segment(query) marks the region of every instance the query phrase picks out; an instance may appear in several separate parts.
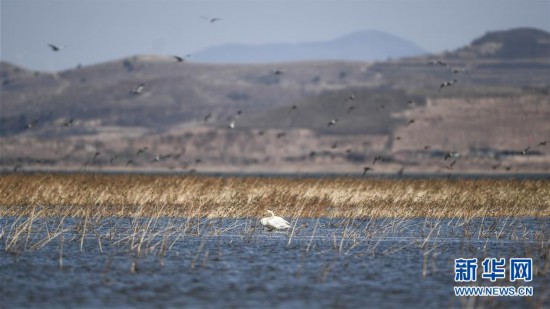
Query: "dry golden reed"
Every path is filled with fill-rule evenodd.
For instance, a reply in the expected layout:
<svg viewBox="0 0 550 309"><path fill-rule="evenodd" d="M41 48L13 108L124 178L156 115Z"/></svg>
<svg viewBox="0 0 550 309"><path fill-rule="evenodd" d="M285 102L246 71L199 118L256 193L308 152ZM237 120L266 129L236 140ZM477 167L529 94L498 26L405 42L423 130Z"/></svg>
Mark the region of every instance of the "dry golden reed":
<svg viewBox="0 0 550 309"><path fill-rule="evenodd" d="M428 217L437 218L506 217L510 216L533 217L550 217L550 180L530 180L412 179L402 180L347 178L283 178L188 176L78 174L61 174L38 173L34 174L0 174L0 216L29 216L38 214L42 216L103 217L194 217L220 218L261 217L269 209L282 216L296 218L300 217L397 218Z"/></svg>

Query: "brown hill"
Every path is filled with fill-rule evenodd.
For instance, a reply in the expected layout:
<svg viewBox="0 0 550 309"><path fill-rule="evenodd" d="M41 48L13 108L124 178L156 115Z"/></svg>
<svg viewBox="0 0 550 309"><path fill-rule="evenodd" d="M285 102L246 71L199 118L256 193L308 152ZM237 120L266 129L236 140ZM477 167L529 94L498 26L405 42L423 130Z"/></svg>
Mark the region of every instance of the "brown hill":
<svg viewBox="0 0 550 309"><path fill-rule="evenodd" d="M246 65L222 65L176 62L172 57L138 56L56 73L32 72L7 63L0 63L1 90L0 95L0 163L10 168L16 165L39 167L78 167L95 168L102 166L121 168L199 168L206 161L209 170L266 170L357 171L381 154L385 163L376 169L398 170L402 164L423 172L440 158L440 152L455 150L471 154L472 159L461 167L466 170L487 170L486 153L511 153L505 160L516 162L515 152L550 138L549 128L544 124L550 117L550 52L546 32L532 29L517 29L488 34L459 50L438 55L373 63L336 61ZM539 160L531 168L536 170L549 159L542 146L536 149ZM140 83L145 85L140 94L131 93ZM145 154L135 155L138 148L149 147ZM33 129L24 128L34 120L39 120ZM441 83L455 80L452 85L442 88ZM447 65L428 64L439 59ZM236 121L234 130L227 127L231 121ZM327 125L332 119L339 119L334 125ZM64 126L70 119L74 119L70 127ZM507 130L494 129L506 124ZM480 156L479 149L490 149ZM487 46L496 46L489 54ZM520 42L523 48L514 48Z"/></svg>
<svg viewBox="0 0 550 309"><path fill-rule="evenodd" d="M459 50L455 53L457 57L465 57L469 58L473 56L480 58L513 59L533 59L540 58L549 60L550 54L550 33L542 30L527 28L519 28L510 30L490 32L475 40L470 45Z"/></svg>
<svg viewBox="0 0 550 309"><path fill-rule="evenodd" d="M74 69L58 73L15 74L23 70L8 64L2 64L3 85L1 94L2 104L1 134L6 135L20 133L28 120L39 119L45 133L50 125L73 118L83 121L100 120L101 125L138 126L162 130L186 122L200 122L206 114L212 114L212 120L223 120L241 110L251 113L290 104L302 97L318 93L324 89L339 89L359 85L363 63L304 63L273 65L216 65L185 63L177 63L173 59L151 56L137 56L130 58L92 66ZM136 95L129 93L139 84L145 84L143 93ZM271 72L280 68L285 72L277 76Z"/></svg>

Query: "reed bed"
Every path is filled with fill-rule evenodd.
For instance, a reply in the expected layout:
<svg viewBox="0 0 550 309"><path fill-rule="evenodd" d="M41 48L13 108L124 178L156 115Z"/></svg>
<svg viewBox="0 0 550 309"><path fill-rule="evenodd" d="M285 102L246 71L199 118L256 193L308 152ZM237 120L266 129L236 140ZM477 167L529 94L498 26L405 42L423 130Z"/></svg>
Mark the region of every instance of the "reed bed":
<svg viewBox="0 0 550 309"><path fill-rule="evenodd" d="M346 178L278 178L187 176L130 175L79 174L8 174L0 175L0 216L32 216L36 206L42 209L40 216L99 217L183 217L236 218L264 216L267 208L279 215L294 218L334 217L353 218L408 218L421 217L436 218L507 217L511 216L530 217L550 217L550 180L515 180L421 179L401 180Z"/></svg>
<svg viewBox="0 0 550 309"><path fill-rule="evenodd" d="M36 206L41 208L40 216L100 217L182 217L235 218L263 216L268 208L279 215L295 218L299 217L398 218L427 217L432 218L506 217L510 216L531 217L550 217L550 180L471 180L423 179L401 180L345 178L280 178L132 175L67 174L6 174L0 176L0 216L31 216Z"/></svg>

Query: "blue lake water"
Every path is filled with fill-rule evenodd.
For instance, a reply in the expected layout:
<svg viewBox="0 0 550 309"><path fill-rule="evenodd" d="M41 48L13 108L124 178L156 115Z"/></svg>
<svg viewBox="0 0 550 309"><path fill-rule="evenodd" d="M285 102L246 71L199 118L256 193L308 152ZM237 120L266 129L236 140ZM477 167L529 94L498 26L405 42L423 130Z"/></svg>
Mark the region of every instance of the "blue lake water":
<svg viewBox="0 0 550 309"><path fill-rule="evenodd" d="M34 220L32 228L13 241L17 226L22 227L26 218L0 218L0 294L3 307L143 307L279 307L283 308L304 307L390 307L422 308L459 307L469 305L492 307L550 307L550 276L548 272L550 249L550 219L514 218L462 220L458 219L355 219L290 219L294 230L285 232L264 231L256 219L187 219L111 218L84 222L76 218L50 218ZM529 283L512 283L506 278L493 283L485 279L478 279L475 285L529 285L534 287L534 297L480 297L469 300L454 296L453 285L463 285L454 282L454 258L474 258L482 260L486 257L506 258L529 257L533 259L534 279Z"/></svg>

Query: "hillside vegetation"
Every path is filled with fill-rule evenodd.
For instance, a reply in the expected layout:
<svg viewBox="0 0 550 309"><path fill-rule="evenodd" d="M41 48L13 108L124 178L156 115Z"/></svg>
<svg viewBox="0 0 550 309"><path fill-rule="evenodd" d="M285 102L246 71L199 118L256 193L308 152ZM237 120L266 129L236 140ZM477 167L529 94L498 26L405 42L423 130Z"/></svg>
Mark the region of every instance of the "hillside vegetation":
<svg viewBox="0 0 550 309"><path fill-rule="evenodd" d="M140 55L105 63L58 72L32 72L5 62L1 62L0 163L7 169L169 169L176 170L321 172L325 171L362 172L363 167L376 165L375 157L383 157L374 169L383 172L397 172L405 167L408 171L427 172L447 171L450 162L441 159L446 152L462 152L457 166L463 171L510 171L543 172L549 168L550 156L543 142L550 139L550 34L536 29L515 29L489 33L458 50L437 55L373 62L320 61L270 64L208 64L177 61L170 57ZM140 93L131 93L141 84L145 85Z"/></svg>

